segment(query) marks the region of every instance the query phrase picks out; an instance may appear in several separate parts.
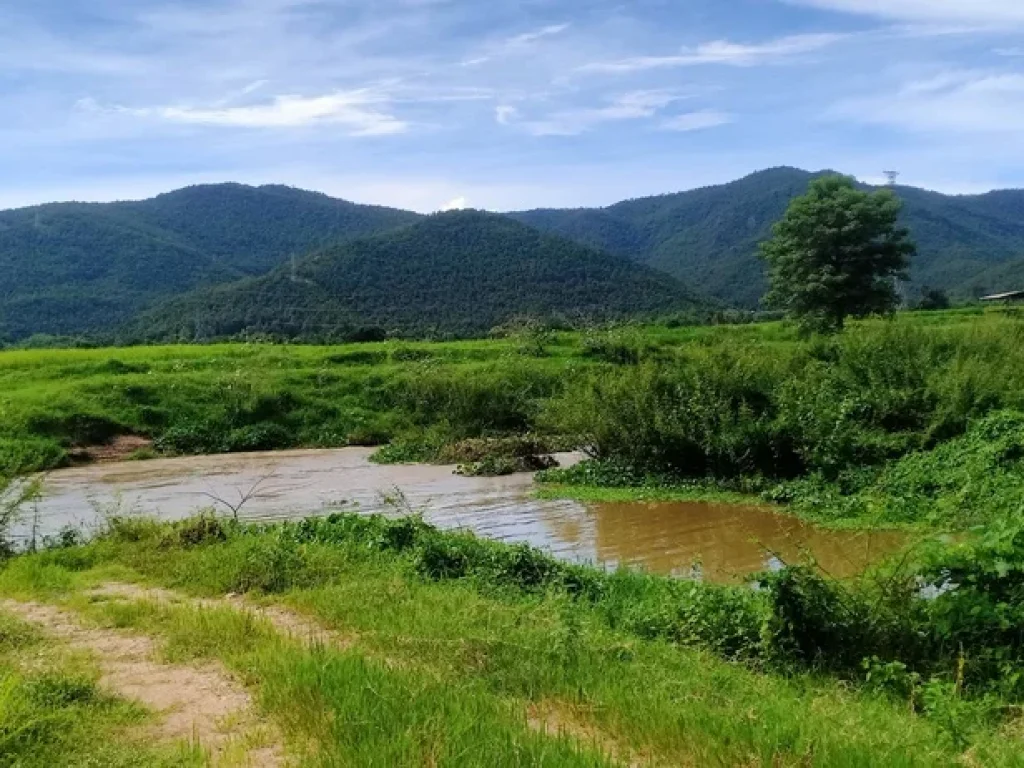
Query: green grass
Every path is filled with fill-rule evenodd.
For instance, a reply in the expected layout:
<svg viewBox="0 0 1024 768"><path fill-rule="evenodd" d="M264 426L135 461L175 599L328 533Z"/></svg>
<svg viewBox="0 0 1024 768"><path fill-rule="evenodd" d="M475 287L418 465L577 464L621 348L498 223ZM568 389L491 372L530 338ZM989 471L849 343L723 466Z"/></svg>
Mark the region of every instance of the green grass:
<svg viewBox="0 0 1024 768"><path fill-rule="evenodd" d="M574 599L554 587L523 589L487 576L427 578L406 551L388 545L368 546L379 534L337 536L333 543L309 543L284 555L282 529L237 531L229 526L226 539L186 545L178 527L136 523L86 546L16 558L0 574L0 594L63 602L102 624L145 632L161 641L167 658L180 662L219 659L253 689L262 711L279 725L292 749L306 747L304 765L514 765L601 766L635 755L659 765L885 766L1019 765L1022 743L990 718L961 713L954 722L915 713L905 700L815 672L762 670L726 661L708 649L680 645L611 623L603 603ZM230 609L91 599L85 590L107 580L135 580L208 597L248 589L253 599L310 615L351 642L349 647L311 647L281 637L265 622ZM557 738L530 729L530 712L555 712L578 738ZM400 524L380 534L397 547L406 530Z"/></svg>
<svg viewBox="0 0 1024 768"><path fill-rule="evenodd" d="M753 505L765 507L770 506L760 495L730 491L714 485L653 487L637 486L609 487L552 483L546 483L538 488L534 495L541 499L566 499L589 503L669 502L695 502L717 504Z"/></svg>
<svg viewBox="0 0 1024 768"><path fill-rule="evenodd" d="M516 434L587 445L602 461L549 475L539 493L596 501L661 500L749 502L755 494L832 525L894 524L970 532L847 585L799 570L762 578L760 590L702 585L631 573L606 574L548 559L532 551L429 530L415 522L386 523L353 517L260 530L193 520L175 527L125 520L94 543L15 558L0 569L0 594L65 603L105 624L136 628L163 640L169 659L219 659L246 681L293 746L307 745L310 765L602 765L609 761L593 741L673 765L1019 765L1024 761L1012 714L1024 699L1024 539L1020 503L1024 473L1024 323L1009 313L942 312L857 323L839 339L801 339L785 324L691 328L647 327L451 343L389 343L323 347L235 345L0 352L0 519L12 507L11 475L64 464L71 450L127 433L152 437L159 452L181 453L393 443L384 458L437 459ZM18 738L15 764L188 764L194 754L149 752L129 738L146 714L97 692L94 666L15 624L0 624L0 738ZM90 601L84 590L107 579L141 580L200 595L245 593L302 610L355 640L351 649L305 648L230 610ZM530 729L528 712L554 712L585 739L558 739ZM32 699L38 674L67 682L79 699ZM920 583L937 587L949 581L960 586L930 602L915 598ZM41 653L48 661L39 669L23 662Z"/></svg>

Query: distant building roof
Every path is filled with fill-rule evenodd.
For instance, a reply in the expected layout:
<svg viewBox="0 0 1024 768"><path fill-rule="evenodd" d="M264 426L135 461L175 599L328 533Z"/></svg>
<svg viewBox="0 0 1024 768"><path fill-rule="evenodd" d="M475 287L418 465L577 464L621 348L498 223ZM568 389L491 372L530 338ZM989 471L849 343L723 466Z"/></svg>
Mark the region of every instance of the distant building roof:
<svg viewBox="0 0 1024 768"><path fill-rule="evenodd" d="M986 301L990 302L1001 301L1024 300L1024 290L1020 290L1018 291L1014 291L982 297L980 301Z"/></svg>

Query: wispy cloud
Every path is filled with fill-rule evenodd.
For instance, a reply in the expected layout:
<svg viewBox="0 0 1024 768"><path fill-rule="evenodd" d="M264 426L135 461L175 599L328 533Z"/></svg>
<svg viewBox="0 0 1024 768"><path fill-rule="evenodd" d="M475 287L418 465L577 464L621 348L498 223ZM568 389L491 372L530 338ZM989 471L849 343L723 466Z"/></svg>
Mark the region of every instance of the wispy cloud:
<svg viewBox="0 0 1024 768"><path fill-rule="evenodd" d="M685 97L671 92L655 90L651 91L633 91L616 96L602 107L561 110L537 120L529 120L519 123L525 131L535 136L570 136L582 134L603 123L647 119L657 116L663 109ZM505 112L504 116L506 124L511 122L518 112Z"/></svg>
<svg viewBox="0 0 1024 768"><path fill-rule="evenodd" d="M503 125L507 125L519 116L519 109L510 105L498 105L495 110L495 118L498 124Z"/></svg>
<svg viewBox="0 0 1024 768"><path fill-rule="evenodd" d="M894 93L874 94L841 102L831 112L832 116L866 123L893 127L915 132L937 133L1008 134L1024 131L1024 74L977 71L950 71L925 79L908 82Z"/></svg>
<svg viewBox="0 0 1024 768"><path fill-rule="evenodd" d="M1024 23L1024 4L1019 0L785 0L792 4L898 20L936 22L959 22L975 24Z"/></svg>
<svg viewBox="0 0 1024 768"><path fill-rule="evenodd" d="M370 92L361 90L309 97L290 95L280 95L267 102L242 106L165 106L134 108L121 106L104 108L89 99L79 103L81 107L88 110L109 111L141 118L152 118L174 123L245 128L296 128L322 124L340 125L346 127L350 136L371 136L390 135L404 132L410 127L407 123L381 110L384 100Z"/></svg>
<svg viewBox="0 0 1024 768"><path fill-rule="evenodd" d="M831 45L844 38L842 34L820 33L789 36L762 43L750 44L735 43L723 40L704 43L692 48L685 48L679 53L660 56L644 56L587 64L578 71L600 73L627 73L658 69L705 65L727 65L744 67L779 61L795 55L816 51Z"/></svg>
<svg viewBox="0 0 1024 768"><path fill-rule="evenodd" d="M561 34L572 26L568 23L560 23L546 26L510 37L487 43L471 57L460 62L461 67L475 67L507 56L511 54L520 53L530 49L536 43L546 38Z"/></svg>
<svg viewBox="0 0 1024 768"><path fill-rule="evenodd" d="M506 41L506 47L517 47L527 45L543 38L559 34L569 29L571 25L566 22L561 24L549 25L534 31L521 34L513 37Z"/></svg>
<svg viewBox="0 0 1024 768"><path fill-rule="evenodd" d="M661 121L660 127L665 130L685 132L704 130L728 124L734 121L733 116L727 113L715 110L702 110L674 116Z"/></svg>
<svg viewBox="0 0 1024 768"><path fill-rule="evenodd" d="M199 180L288 181L426 211L465 196L476 206L596 202L714 181L780 162L874 173L897 166L916 182L941 169L943 183L1024 179L1024 150L1011 131L1024 124L1022 96L1015 88L1024 0L765 0L747 3L741 26L722 0L560 3L549 0L230 0L0 0L0 158L7 201L18 188L65 197L73 191L117 196L112 179L132 190L131 178L146 179L149 192ZM593 140L555 141L545 137L583 135Z"/></svg>

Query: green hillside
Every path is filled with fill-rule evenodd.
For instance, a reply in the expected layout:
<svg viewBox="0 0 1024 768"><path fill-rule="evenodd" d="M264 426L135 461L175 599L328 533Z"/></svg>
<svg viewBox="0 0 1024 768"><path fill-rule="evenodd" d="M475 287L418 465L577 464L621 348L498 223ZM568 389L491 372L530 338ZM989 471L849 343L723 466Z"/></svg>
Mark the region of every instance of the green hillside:
<svg viewBox="0 0 1024 768"><path fill-rule="evenodd" d="M417 213L352 203L288 187L223 184L185 188L144 201L103 204L64 203L0 212L0 343L18 341L34 334L109 336L161 302L197 290L261 277L297 257L421 221ZM764 269L756 250L792 199L805 191L814 174L791 168L775 168L721 186L627 201L603 209L539 210L508 214L521 223L671 275L697 293L740 307L756 307L764 291ZM974 196L951 196L900 186L906 221L919 245L909 296L921 286L942 288L959 298L1024 287L1024 191L1009 190ZM658 298L679 288L674 282L654 288L662 278L644 271L652 299L609 297L607 311L581 287L589 284L570 268L567 276L550 275L550 287L536 286L524 297L499 284L488 297L480 298L479 323L450 309L451 297L431 294L435 287L456 284L448 273L362 275L360 285L382 292L381 308L389 306L395 291L389 279L422 283L422 295L410 304L423 313L421 319L371 306L356 306L329 293L308 319L303 319L288 295L302 287L276 285L272 305L286 314L272 319L264 307L254 326L288 330L371 323L418 330L466 328L478 333L486 319L537 306L548 313L590 312L615 316L665 306ZM266 284L259 281L230 289L235 294L265 291ZM235 329L252 325L236 317L227 325ZM491 253L498 261L507 257L507 251ZM309 290L303 289L300 304L307 302ZM494 232L479 234L486 241Z"/></svg>
<svg viewBox="0 0 1024 768"><path fill-rule="evenodd" d="M601 209L537 210L510 214L520 221L632 259L674 275L700 291L740 306L756 307L765 289L764 269L757 256L757 248L794 197L805 192L814 174L791 168L776 168L757 173L732 183L675 194L632 200ZM994 268L1024 256L1024 191L1007 190L978 196L950 196L902 186L897 191L905 203L904 218L920 248L911 270L914 283L942 288L967 296L972 280Z"/></svg>
<svg viewBox="0 0 1024 768"><path fill-rule="evenodd" d="M109 330L120 325L155 300L187 291L198 286L220 283L267 272L295 252L300 254L332 241L380 232L416 220L416 214L390 209L358 205L314 193L282 187L250 187L228 184L187 188L146 201L105 204L64 203L0 212L0 338L17 339L36 333L75 334Z"/></svg>
<svg viewBox="0 0 1024 768"><path fill-rule="evenodd" d="M521 316L602 319L646 315L697 308L704 304L676 280L648 268L536 230L502 216L472 210L434 215L419 223L370 238L330 247L263 277L203 291L170 301L147 314L135 327L135 334L148 339L232 336L244 332L330 338L351 338L363 332L405 335L476 335Z"/></svg>

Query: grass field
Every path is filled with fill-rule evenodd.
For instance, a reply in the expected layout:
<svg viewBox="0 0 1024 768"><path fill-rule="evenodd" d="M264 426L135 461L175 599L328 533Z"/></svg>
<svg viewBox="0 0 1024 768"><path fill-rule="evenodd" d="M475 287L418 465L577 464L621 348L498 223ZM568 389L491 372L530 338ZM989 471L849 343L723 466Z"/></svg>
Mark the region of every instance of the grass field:
<svg viewBox="0 0 1024 768"><path fill-rule="evenodd" d="M677 608L666 600L671 581L571 569L571 575L599 590L573 595L542 556L402 524L340 518L312 526L255 530L195 521L172 527L125 521L94 543L17 558L0 573L0 596L62 607L96 632L124 632L153 640L165 665L216 664L251 693L261 724L278 740L277 748L299 765L593 766L626 765L901 766L1020 765L1023 745L1015 716L986 701L924 687L904 691L890 679L873 686L802 665L728 662L709 645L649 632L637 611ZM0 708L0 737L12 764L189 765L218 757L202 743L144 738L158 717L95 689L95 659L45 635L48 630L9 618L14 603L0 622L6 692L29 703ZM431 569L441 544L478 553L465 573ZM282 631L283 622L318 627L315 639ZM35 667L40 650L55 661L42 672ZM74 665L59 661L77 655Z"/></svg>

